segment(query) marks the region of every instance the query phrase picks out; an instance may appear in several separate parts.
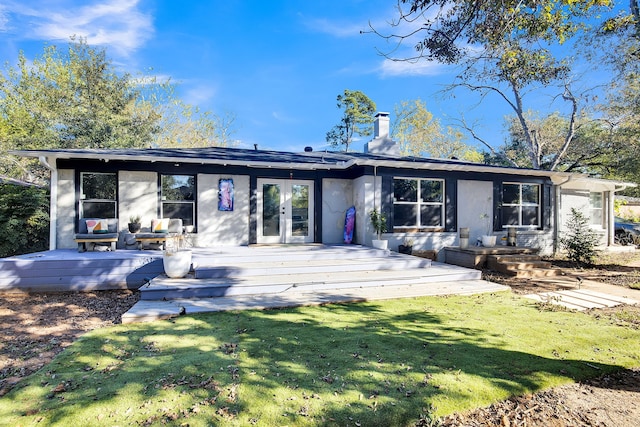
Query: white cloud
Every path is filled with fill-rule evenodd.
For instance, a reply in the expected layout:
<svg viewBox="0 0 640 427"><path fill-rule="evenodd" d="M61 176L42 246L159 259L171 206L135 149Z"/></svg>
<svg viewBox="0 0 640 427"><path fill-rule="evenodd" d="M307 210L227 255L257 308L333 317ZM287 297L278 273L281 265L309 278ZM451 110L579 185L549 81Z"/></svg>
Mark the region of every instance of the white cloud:
<svg viewBox="0 0 640 427"><path fill-rule="evenodd" d="M325 19L314 19L305 21L305 25L310 29L316 32L328 34L335 37L340 38L360 36L361 31L367 30L367 27L360 24L346 24L343 22L336 22Z"/></svg>
<svg viewBox="0 0 640 427"><path fill-rule="evenodd" d="M379 69L383 77L406 76L432 76L447 73L447 67L439 63L422 59L414 61L394 61L386 58L382 63Z"/></svg>
<svg viewBox="0 0 640 427"><path fill-rule="evenodd" d="M214 99L217 94L217 88L211 85L197 85L191 87L185 91L183 98L186 103L193 105L200 106L208 103Z"/></svg>
<svg viewBox="0 0 640 427"><path fill-rule="evenodd" d="M141 11L137 0L100 0L90 3L76 4L67 0L56 0L38 8L30 7L18 2L7 2L4 7L4 14L0 11L0 31L13 33L19 37L38 40L67 40L74 35L85 38L90 45L107 45L116 52L122 55L129 55L145 43L153 34L153 24L151 15ZM5 25L2 25L4 15Z"/></svg>
<svg viewBox="0 0 640 427"><path fill-rule="evenodd" d="M5 7L2 5L0 5L0 32L5 32L8 26L9 18L8 19L8 14Z"/></svg>

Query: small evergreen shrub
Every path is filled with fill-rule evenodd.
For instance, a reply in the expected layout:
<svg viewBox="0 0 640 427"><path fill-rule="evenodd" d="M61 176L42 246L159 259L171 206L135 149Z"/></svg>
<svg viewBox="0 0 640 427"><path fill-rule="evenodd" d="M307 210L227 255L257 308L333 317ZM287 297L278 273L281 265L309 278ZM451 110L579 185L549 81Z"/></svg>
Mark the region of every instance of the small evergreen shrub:
<svg viewBox="0 0 640 427"><path fill-rule="evenodd" d="M599 241L597 234L590 228L588 219L579 211L572 207L570 219L567 222L567 231L565 237L560 238L560 246L567 251L567 255L570 260L577 263L581 263L590 264L596 256L596 247Z"/></svg>
<svg viewBox="0 0 640 427"><path fill-rule="evenodd" d="M47 250L49 246L49 201L48 190L36 187L21 186L10 184L0 184L0 237L0 257L4 257Z"/></svg>

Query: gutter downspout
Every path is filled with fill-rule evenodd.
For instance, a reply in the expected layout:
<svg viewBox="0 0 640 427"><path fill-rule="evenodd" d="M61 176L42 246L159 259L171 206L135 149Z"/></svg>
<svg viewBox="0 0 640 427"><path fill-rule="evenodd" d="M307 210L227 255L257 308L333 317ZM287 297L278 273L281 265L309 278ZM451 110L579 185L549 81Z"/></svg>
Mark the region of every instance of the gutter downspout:
<svg viewBox="0 0 640 427"><path fill-rule="evenodd" d="M555 224L554 229L553 252L554 257L558 251L560 231L560 215L561 205L560 207L561 199L561 186L568 183L572 180L572 176L570 176L566 179L555 186L555 195L554 218L554 222Z"/></svg>
<svg viewBox="0 0 640 427"><path fill-rule="evenodd" d="M52 166L44 156L39 156L39 163L49 170L51 174L50 177L50 239L49 249L54 251L57 247L57 199L58 177L58 172L56 168Z"/></svg>

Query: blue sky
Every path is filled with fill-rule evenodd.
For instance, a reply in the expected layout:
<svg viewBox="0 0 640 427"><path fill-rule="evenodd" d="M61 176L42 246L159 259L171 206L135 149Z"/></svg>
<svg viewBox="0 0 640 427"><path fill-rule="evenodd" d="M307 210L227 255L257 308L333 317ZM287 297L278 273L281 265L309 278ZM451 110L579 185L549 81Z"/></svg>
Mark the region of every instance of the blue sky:
<svg viewBox="0 0 640 427"><path fill-rule="evenodd" d="M382 39L372 34L360 34L371 23L377 28L388 29L386 22L395 17L395 0L286 1L256 1L222 0L185 2L152 0L62 0L22 1L4 0L0 6L0 60L14 64L21 49L29 58L42 53L45 44L64 46L72 35L84 36L90 44L106 48L108 56L119 69L134 74L141 72L167 78L179 84L179 96L187 102L218 114L230 112L236 115L235 135L240 147L252 148L254 143L264 149L300 151L307 145L319 150L326 148L325 134L342 116L336 105L336 96L346 89L362 91L377 104L378 111L393 112L394 106L403 100L422 99L443 125L463 113L468 121L478 123L478 131L497 146L501 143L503 118L509 112L504 104L489 100L477 107L478 98L460 91L454 97L437 93L455 76L450 68L425 62L417 64L391 62L379 55L377 49L386 51L391 47ZM362 150L364 140L353 143L354 150Z"/></svg>

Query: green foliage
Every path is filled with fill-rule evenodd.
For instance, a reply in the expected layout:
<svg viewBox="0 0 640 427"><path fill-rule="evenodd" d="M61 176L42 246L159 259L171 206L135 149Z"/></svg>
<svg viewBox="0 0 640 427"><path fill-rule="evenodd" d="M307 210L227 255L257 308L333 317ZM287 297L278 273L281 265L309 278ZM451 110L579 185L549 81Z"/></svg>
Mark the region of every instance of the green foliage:
<svg viewBox="0 0 640 427"><path fill-rule="evenodd" d="M551 0L532 2L524 2L516 0L498 1L483 1L401 0L408 5L408 9L402 10L403 20L408 21L422 17L431 19L417 32L423 34L422 39L414 46L420 56L446 63L458 63L468 54L469 46L481 45L491 50L503 52L504 71L509 70L520 75L522 79L539 79L551 71L541 66L532 68L530 72L524 69L517 70L519 64L547 64L550 58L542 46L554 43L564 43L582 29L589 18L609 9L613 2L609 0L595 1L563 1ZM529 48L536 45L535 40L541 41L537 48ZM527 49L521 49L527 44Z"/></svg>
<svg viewBox="0 0 640 427"><path fill-rule="evenodd" d="M455 157L459 159L471 160L475 150L463 142L463 134L450 127L444 128L438 119L434 119L433 114L427 110L425 102L419 99L412 101L402 101L394 107L395 118L391 128L391 137L400 144L401 155L437 158L451 158Z"/></svg>
<svg viewBox="0 0 640 427"><path fill-rule="evenodd" d="M48 191L42 188L7 184L0 184L0 237L0 257L4 257L21 254L47 250L49 245L49 206Z"/></svg>
<svg viewBox="0 0 640 427"><path fill-rule="evenodd" d="M67 50L59 49L54 45L46 47L43 54L30 61L21 53L19 57L17 70L9 67L2 79L2 95L1 114L13 124L12 140L16 143L15 148L107 148L142 147L148 144L151 134L157 131L156 122L159 116L152 114L140 114L140 110L136 109L136 101L140 95L140 89L132 77L126 73L118 74L107 57L104 49L99 50L89 47L83 39L72 39Z"/></svg>
<svg viewBox="0 0 640 427"><path fill-rule="evenodd" d="M574 208L571 208L571 216L567 222L567 231L564 237L560 237L560 245L567 251L567 255L570 260L579 263L591 263L596 256L596 252L595 248L598 243L598 238L595 232L590 228L588 218L581 212Z"/></svg>
<svg viewBox="0 0 640 427"><path fill-rule="evenodd" d="M32 182L45 182L48 172L32 160L14 157L7 154L8 150L34 149L117 148L142 148L151 146L186 147L228 145L233 131L234 115L221 117L182 102L175 94L175 85L146 76L136 77L118 71L106 54L106 50L89 47L85 40L72 38L66 50L53 45L45 47L43 54L30 60L21 52L14 66L6 65L4 72L0 74L0 174Z"/></svg>
<svg viewBox="0 0 640 427"><path fill-rule="evenodd" d="M391 25L401 29L418 28L407 32L394 32L384 37L398 43L421 38L414 46L417 55L393 60L415 61L421 59L435 60L443 63L462 65L460 73L449 89L462 88L476 92L482 99L493 94L512 109L523 137L519 147L524 150L526 161L532 168L555 170L560 167L569 147L574 143L577 121L583 108L581 102L586 93L574 94L568 82L572 73L572 53L562 56L555 47L577 39L591 30L590 24L608 12L613 3L608 0L587 2L550 0L534 2L509 1L403 0L398 10L400 15ZM563 144L555 145L539 138L526 115L527 94L539 90L547 92L556 91L554 99L561 99L566 105L567 126L561 140ZM496 161L512 166L520 166L517 159L513 159L504 153L494 153L493 140L488 141L464 124L470 134L492 152ZM402 50L394 49L391 54Z"/></svg>
<svg viewBox="0 0 640 427"><path fill-rule="evenodd" d="M335 125L326 135L326 141L333 146L337 147L344 145L345 151L349 151L349 147L353 140L353 135L367 136L371 134L373 129L373 115L376 110L376 104L363 93L359 91L352 91L345 88L344 95L337 95L337 107L345 110L339 124Z"/></svg>
<svg viewBox="0 0 640 427"><path fill-rule="evenodd" d="M231 426L264 425L315 426L319 425L408 426L422 420L490 405L501 400L637 366L640 352L639 329L618 326L608 318L569 312L540 312L532 301L504 292L471 296L425 297L353 304L339 304L271 310L253 310L185 316L166 321L116 326L89 331L46 366L1 398L9 404L0 405L0 425L218 425Z"/></svg>
<svg viewBox="0 0 640 427"><path fill-rule="evenodd" d="M381 235L387 231L387 220L383 213L379 212L376 208L370 211L370 220L374 229L377 234L379 240Z"/></svg>

